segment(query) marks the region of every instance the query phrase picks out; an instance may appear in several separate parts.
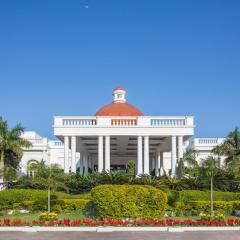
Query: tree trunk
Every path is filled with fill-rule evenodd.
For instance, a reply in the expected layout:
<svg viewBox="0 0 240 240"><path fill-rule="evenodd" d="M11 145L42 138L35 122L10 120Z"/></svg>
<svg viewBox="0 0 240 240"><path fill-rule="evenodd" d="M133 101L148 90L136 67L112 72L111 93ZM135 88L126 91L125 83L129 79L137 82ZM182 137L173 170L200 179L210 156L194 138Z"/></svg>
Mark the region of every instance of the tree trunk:
<svg viewBox="0 0 240 240"><path fill-rule="evenodd" d="M48 187L48 213L52 212L51 211L50 200L50 187Z"/></svg>
<svg viewBox="0 0 240 240"><path fill-rule="evenodd" d="M2 173L0 176L0 182L3 182L4 178L4 152L2 149L0 152L0 170Z"/></svg>
<svg viewBox="0 0 240 240"><path fill-rule="evenodd" d="M211 211L211 215L214 215L214 209L213 200L214 202L213 195L213 176L211 176L211 186L210 199Z"/></svg>

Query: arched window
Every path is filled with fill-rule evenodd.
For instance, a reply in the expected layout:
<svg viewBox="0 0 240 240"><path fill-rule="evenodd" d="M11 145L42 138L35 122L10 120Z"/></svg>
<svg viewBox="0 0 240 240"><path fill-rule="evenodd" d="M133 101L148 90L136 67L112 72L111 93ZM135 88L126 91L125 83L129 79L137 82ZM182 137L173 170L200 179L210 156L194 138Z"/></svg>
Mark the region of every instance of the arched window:
<svg viewBox="0 0 240 240"><path fill-rule="evenodd" d="M37 167L38 161L36 160L30 160L29 162L28 160L27 167L27 176L32 177L34 177L35 173L36 165Z"/></svg>

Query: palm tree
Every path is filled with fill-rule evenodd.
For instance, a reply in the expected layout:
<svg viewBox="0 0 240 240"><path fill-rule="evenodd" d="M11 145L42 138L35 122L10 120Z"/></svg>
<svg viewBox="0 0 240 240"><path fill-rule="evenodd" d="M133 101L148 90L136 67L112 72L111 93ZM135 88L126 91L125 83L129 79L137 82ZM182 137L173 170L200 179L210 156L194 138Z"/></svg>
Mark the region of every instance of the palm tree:
<svg viewBox="0 0 240 240"><path fill-rule="evenodd" d="M193 148L187 148L183 155L183 162L185 163L189 166L197 166L198 164L197 159L198 151Z"/></svg>
<svg viewBox="0 0 240 240"><path fill-rule="evenodd" d="M27 147L27 148L31 146L30 142L22 138L21 139L21 135L24 131L24 128L19 124L17 124L14 128L10 129L9 128L7 122L1 117L0 118L0 170L3 171L4 167L4 165L13 165L14 168L18 164L21 158L22 154L22 149L23 147ZM11 162L13 157L17 158L17 163L13 163Z"/></svg>
<svg viewBox="0 0 240 240"><path fill-rule="evenodd" d="M44 185L47 187L48 193L48 211L50 214L51 210L51 191L56 191L60 189L62 190L63 189L67 191L70 190L66 187L65 180L65 175L63 171L57 166L59 165L54 164L47 166L44 161L40 161L42 162L37 162L33 164L32 169L35 172L34 177L32 181L34 184L39 184Z"/></svg>
<svg viewBox="0 0 240 240"><path fill-rule="evenodd" d="M162 176L157 179L160 179L162 183L162 184L168 187L169 189L174 190L182 190L186 188L186 185L183 180L175 177L171 177L170 175L166 174Z"/></svg>
<svg viewBox="0 0 240 240"><path fill-rule="evenodd" d="M219 155L217 156L224 155L227 157L226 160L227 163L232 163L237 160L238 162L240 155L240 132L237 126L234 130L229 133L226 139L221 145L217 146L212 150L214 154Z"/></svg>
<svg viewBox="0 0 240 240"><path fill-rule="evenodd" d="M187 148L183 155L183 158L179 160L177 167L177 177L181 179L181 178L186 177L185 175L185 171L187 166L191 168L192 169L196 169L198 167L198 163L196 159L198 154L198 151L193 148Z"/></svg>
<svg viewBox="0 0 240 240"><path fill-rule="evenodd" d="M220 168L220 164L219 160L213 157L214 156L209 156L203 163L202 167L206 176L210 178L210 198L211 212L212 216L214 213L214 209L213 200L214 202L213 195L213 190L214 178L218 173Z"/></svg>
<svg viewBox="0 0 240 240"><path fill-rule="evenodd" d="M226 156L226 164L228 168L229 171L233 173L236 178L239 178L240 176L240 132L238 128L236 127L233 131L229 133L226 139L222 144L217 146L212 150L213 154L217 155L220 160L220 156Z"/></svg>

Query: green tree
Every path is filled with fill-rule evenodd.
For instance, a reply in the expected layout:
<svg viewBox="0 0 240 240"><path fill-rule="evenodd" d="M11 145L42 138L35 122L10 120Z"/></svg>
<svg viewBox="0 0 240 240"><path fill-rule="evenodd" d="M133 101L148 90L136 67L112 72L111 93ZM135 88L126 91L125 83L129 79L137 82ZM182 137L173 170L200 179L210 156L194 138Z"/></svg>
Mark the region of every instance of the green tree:
<svg viewBox="0 0 240 240"><path fill-rule="evenodd" d="M131 160L127 162L127 173L132 176L134 177L136 174L136 164L134 160Z"/></svg>
<svg viewBox="0 0 240 240"><path fill-rule="evenodd" d="M47 166L44 162L45 161L42 161L38 163L34 163L34 164L31 168L31 170L35 172L34 173L33 184L45 185L48 191L48 212L51 212L51 191L63 190L68 191L68 189L65 183L66 181L66 176L63 171L63 170L58 167L59 166L55 164Z"/></svg>
<svg viewBox="0 0 240 240"><path fill-rule="evenodd" d="M182 179L175 177L171 177L170 175L166 174L158 178L161 180L162 184L168 187L169 189L174 190L182 190L186 188L186 186L184 182L183 180L182 182Z"/></svg>
<svg viewBox="0 0 240 240"><path fill-rule="evenodd" d="M198 166L197 158L198 154L198 151L193 148L187 148L183 155L183 163L188 165L189 166Z"/></svg>
<svg viewBox="0 0 240 240"><path fill-rule="evenodd" d="M212 150L214 154L219 155L224 155L227 157L226 160L227 163L232 163L240 160L240 132L237 126L234 130L229 133L226 139L221 145L217 146Z"/></svg>
<svg viewBox="0 0 240 240"><path fill-rule="evenodd" d="M239 180L240 176L240 132L238 128L236 127L234 130L229 133L226 139L222 144L217 146L212 150L213 154L217 155L220 160L221 155L222 156L226 156L226 164L229 172L234 174L234 177Z"/></svg>
<svg viewBox="0 0 240 240"><path fill-rule="evenodd" d="M218 173L220 168L220 164L218 159L214 158L213 156L209 156L205 161L203 161L202 169L203 169L207 177L210 178L210 200L211 210L211 214L214 214L214 198L213 194L214 178Z"/></svg>
<svg viewBox="0 0 240 240"><path fill-rule="evenodd" d="M24 128L19 124L18 124L10 130L7 123L1 116L0 118L0 169L2 173L2 177L4 178L4 166L10 166L16 169L18 166L22 156L23 149L24 147L28 148L32 145L31 144L30 142L22 138L21 139L21 135L24 131Z"/></svg>
<svg viewBox="0 0 240 240"><path fill-rule="evenodd" d="M197 159L198 151L193 148L187 148L183 155L183 158L179 160L177 167L177 178L182 179L182 178L186 178L191 179L189 178L194 178L198 177L198 164Z"/></svg>

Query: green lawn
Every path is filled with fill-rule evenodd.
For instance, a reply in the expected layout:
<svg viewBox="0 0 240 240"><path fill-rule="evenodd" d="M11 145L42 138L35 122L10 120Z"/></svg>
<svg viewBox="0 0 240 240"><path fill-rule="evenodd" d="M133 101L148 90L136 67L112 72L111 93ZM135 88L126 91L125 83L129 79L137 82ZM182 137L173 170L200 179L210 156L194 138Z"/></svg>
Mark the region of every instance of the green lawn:
<svg viewBox="0 0 240 240"><path fill-rule="evenodd" d="M11 215L6 215L0 216L0 221L2 221L4 219L21 219L27 221L31 221L35 219L35 220L39 218L39 213L30 213L26 214L20 213L16 213ZM72 219L81 219L85 218L82 214L78 213L65 213L63 214L58 214L59 218L59 219L63 219L67 218Z"/></svg>
<svg viewBox="0 0 240 240"><path fill-rule="evenodd" d="M26 221L38 220L39 218L39 213L15 213L11 215L4 214L6 215L0 215L0 221L7 219L13 220L14 219L20 219ZM87 217L83 215L83 214L75 212L70 212L72 213L59 213L58 215L58 219L72 219L70 220L77 219L83 219ZM184 220L188 219L193 220L198 220L201 218L198 216L180 216L176 217L163 217L162 219L172 218L173 219L180 220ZM226 218L238 218L240 217L232 216L226 216Z"/></svg>
<svg viewBox="0 0 240 240"><path fill-rule="evenodd" d="M21 219L27 221L31 221L39 218L39 213L30 213L26 214L20 213L16 213L11 215L6 215L0 216L0 221L4 219ZM63 213L58 214L59 219L67 219L65 218L72 219L82 219L86 218L85 216L79 213L75 213L74 212L70 213ZM172 217L173 219L182 220L188 219L195 220L200 219L199 216L191 216L187 217ZM169 218L171 218L170 216ZM165 219L164 217L163 219Z"/></svg>

